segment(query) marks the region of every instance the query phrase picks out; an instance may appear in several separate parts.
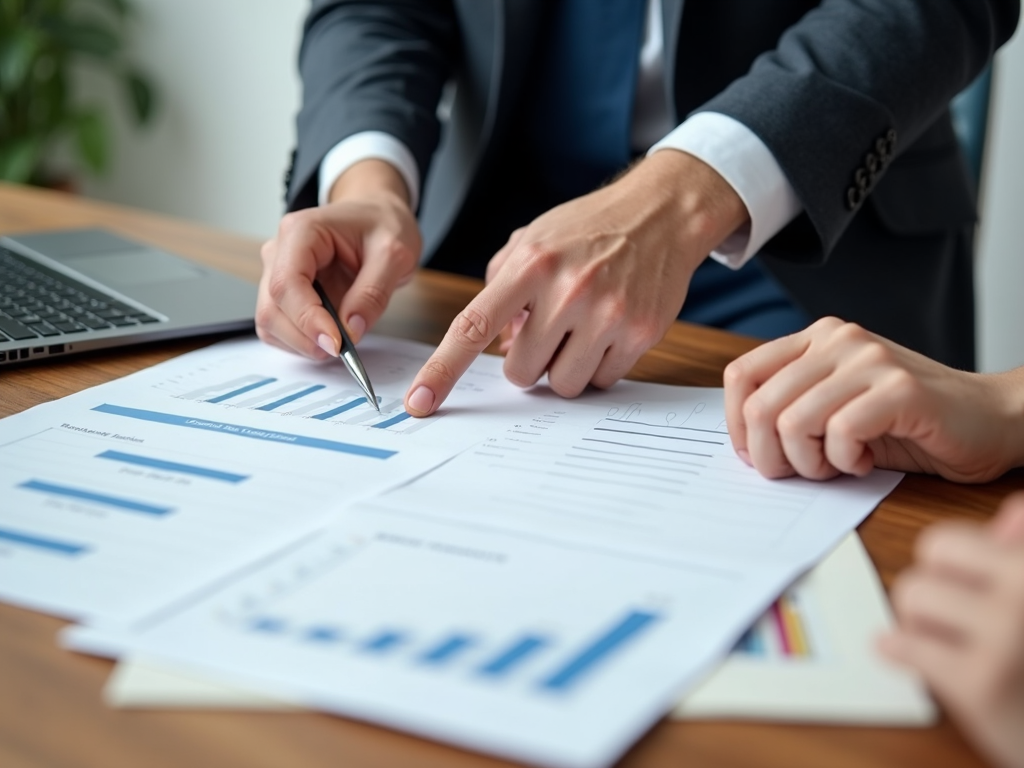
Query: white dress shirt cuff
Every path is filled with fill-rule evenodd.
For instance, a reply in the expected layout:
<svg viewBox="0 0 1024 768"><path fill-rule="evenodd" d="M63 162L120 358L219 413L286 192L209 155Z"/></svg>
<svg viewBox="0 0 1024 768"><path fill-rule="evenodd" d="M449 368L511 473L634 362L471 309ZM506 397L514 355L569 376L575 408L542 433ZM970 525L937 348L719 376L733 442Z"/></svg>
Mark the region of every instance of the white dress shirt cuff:
<svg viewBox="0 0 1024 768"><path fill-rule="evenodd" d="M708 164L732 186L746 206L750 217L749 223L729 236L710 256L728 267L738 269L757 253L766 242L803 211L802 206L791 185L768 147L746 126L733 118L715 112L700 112L690 117L651 148L647 155L666 149L685 151Z"/></svg>
<svg viewBox="0 0 1024 768"><path fill-rule="evenodd" d="M323 205L328 202L330 191L339 177L355 163L368 159L378 159L390 163L401 175L408 189L410 210L417 210L419 199L419 172L414 156L405 144L389 134L378 131L366 131L351 135L334 146L325 156L320 164L318 182L319 187L318 204Z"/></svg>

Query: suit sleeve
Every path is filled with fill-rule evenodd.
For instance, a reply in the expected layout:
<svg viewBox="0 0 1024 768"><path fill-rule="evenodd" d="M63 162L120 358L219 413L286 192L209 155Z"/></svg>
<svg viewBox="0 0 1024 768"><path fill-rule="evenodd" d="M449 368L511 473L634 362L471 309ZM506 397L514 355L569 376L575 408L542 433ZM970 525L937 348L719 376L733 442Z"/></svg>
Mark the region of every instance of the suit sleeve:
<svg viewBox="0 0 1024 768"><path fill-rule="evenodd" d="M794 189L807 214L786 229L810 225L818 242L807 261L820 261L826 257L893 161L945 113L951 99L975 78L1014 31L1020 11L1020 0L825 0L785 32L774 49L758 57L748 73L696 110L720 112L745 124L769 147Z"/></svg>
<svg viewBox="0 0 1024 768"><path fill-rule="evenodd" d="M303 101L297 120L297 146L286 180L286 203L289 210L317 205L317 171L324 155L344 138L366 131L382 131L400 140L411 152L423 179L439 140L440 126L436 111L442 88L453 73L459 57L459 37L453 7L446 0L372 0L364 3L347 0L315 0L305 23L299 57Z"/></svg>

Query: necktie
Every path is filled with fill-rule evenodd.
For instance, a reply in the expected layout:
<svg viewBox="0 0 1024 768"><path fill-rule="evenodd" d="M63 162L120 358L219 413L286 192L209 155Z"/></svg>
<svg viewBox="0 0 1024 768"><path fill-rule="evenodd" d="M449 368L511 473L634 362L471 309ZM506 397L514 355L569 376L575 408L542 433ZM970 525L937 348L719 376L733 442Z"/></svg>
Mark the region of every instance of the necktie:
<svg viewBox="0 0 1024 768"><path fill-rule="evenodd" d="M626 166L631 157L630 136L633 103L646 2L642 0L558 0L551 14L547 40L541 51L535 107L531 123L532 140L540 160L543 176L550 190L565 200L591 191Z"/></svg>

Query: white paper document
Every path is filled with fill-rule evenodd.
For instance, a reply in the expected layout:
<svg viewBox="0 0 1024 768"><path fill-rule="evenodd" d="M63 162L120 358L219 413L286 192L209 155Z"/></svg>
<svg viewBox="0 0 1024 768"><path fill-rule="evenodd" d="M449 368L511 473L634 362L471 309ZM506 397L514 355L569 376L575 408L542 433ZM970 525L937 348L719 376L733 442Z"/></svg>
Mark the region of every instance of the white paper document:
<svg viewBox="0 0 1024 768"><path fill-rule="evenodd" d="M764 480L734 456L725 428L721 391L624 382L607 392L590 392L574 402L559 399L542 387L529 391L514 417L474 446L414 482L344 509L328 530L190 605L128 634L72 633L75 648L114 648L205 675L212 680L537 764L584 767L609 765L716 663L791 580L828 551L893 488L901 475L885 472L827 483Z"/></svg>
<svg viewBox="0 0 1024 768"><path fill-rule="evenodd" d="M381 414L372 409L339 360L317 365L248 339L219 344L0 421L0 599L92 622L126 622L144 615L314 531L340 506L411 479L485 436L489 418L502 419L503 410L522 400L522 393L503 379L500 359L481 356L437 417L411 420L401 407L404 391L432 349L414 342L370 337L359 348L380 398Z"/></svg>

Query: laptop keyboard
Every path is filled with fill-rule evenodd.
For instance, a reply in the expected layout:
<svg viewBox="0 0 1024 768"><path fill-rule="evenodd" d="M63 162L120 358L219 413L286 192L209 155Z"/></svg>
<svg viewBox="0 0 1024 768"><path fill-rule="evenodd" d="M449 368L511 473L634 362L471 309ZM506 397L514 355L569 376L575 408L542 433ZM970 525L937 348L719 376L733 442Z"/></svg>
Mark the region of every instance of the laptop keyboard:
<svg viewBox="0 0 1024 768"><path fill-rule="evenodd" d="M103 293L0 246L0 341L67 337L93 329L104 329L160 322L160 318L118 301Z"/></svg>

